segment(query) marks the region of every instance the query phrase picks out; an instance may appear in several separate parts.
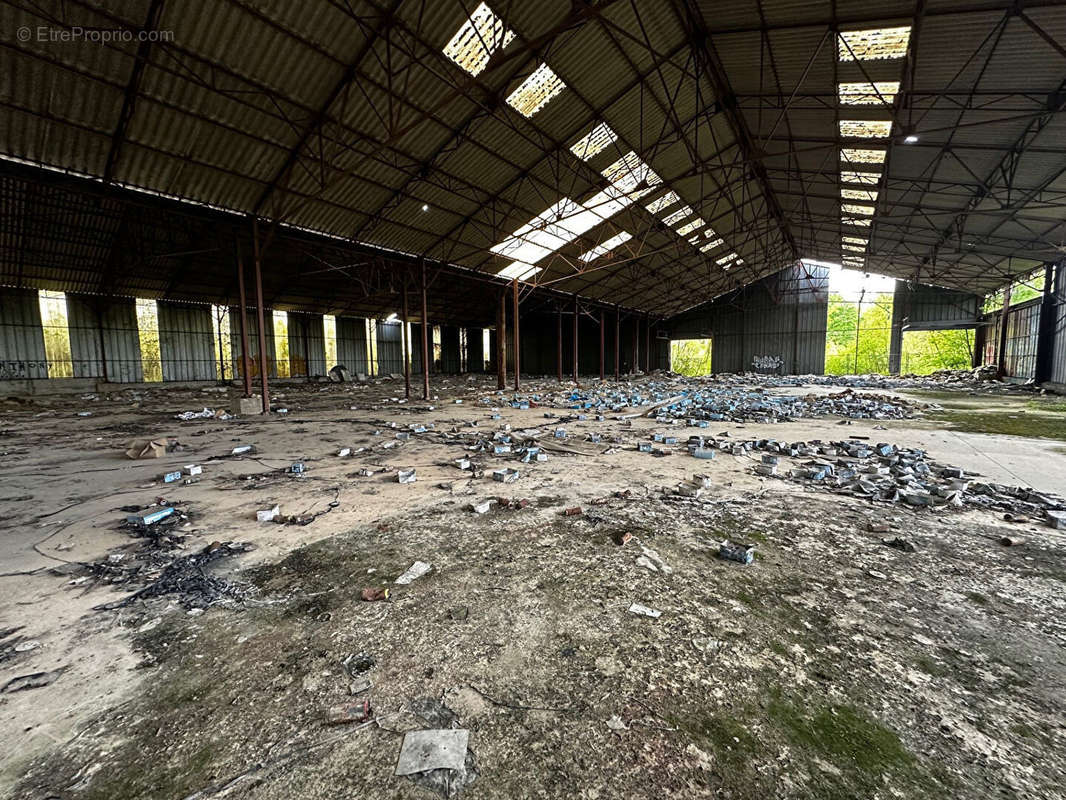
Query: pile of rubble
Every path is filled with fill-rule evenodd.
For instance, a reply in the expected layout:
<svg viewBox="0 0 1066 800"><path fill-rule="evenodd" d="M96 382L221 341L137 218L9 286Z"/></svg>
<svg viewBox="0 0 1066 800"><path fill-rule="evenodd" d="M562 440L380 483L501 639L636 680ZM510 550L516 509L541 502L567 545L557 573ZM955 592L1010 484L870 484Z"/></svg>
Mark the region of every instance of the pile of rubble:
<svg viewBox="0 0 1066 800"><path fill-rule="evenodd" d="M129 506L125 526L140 545L131 552L127 550L112 553L102 560L85 564L78 564L73 571L72 586L92 582L109 584L122 591L137 587L135 591L119 600L95 606L95 610L109 610L126 606L137 600L166 596L176 596L178 604L187 609L203 609L222 602L242 601L249 596L252 588L224 580L208 573L204 568L214 561L253 549L251 544L228 542L213 542L197 552L183 555L185 537L177 532L180 526L187 523L189 517L172 506L158 504L143 510Z"/></svg>
<svg viewBox="0 0 1066 800"><path fill-rule="evenodd" d="M785 442L772 439L744 439L691 436L688 441L689 452L698 458L713 458L716 451L753 458L755 452L762 455L752 471L761 476L776 477L883 502L901 502L914 507L972 507L1004 512L1016 520L1034 517L1044 519L1051 527L1066 528L1066 499L1025 488L975 481L960 468L932 461L924 450L898 447L888 443L871 444L861 439L834 441ZM787 468L782 459L791 459Z"/></svg>
<svg viewBox="0 0 1066 800"><path fill-rule="evenodd" d="M617 414L648 407L659 420L676 419L745 422L774 422L833 415L856 419L910 419L923 405L900 398L877 394L859 394L850 389L834 394L781 395L769 393L764 386L751 387L724 385L691 379L670 381L649 381L641 385L615 384L556 392L531 392L513 394L508 401L511 407L523 410L536 407L551 407L591 413L601 419L606 413ZM482 398L482 404L489 405L500 402L501 391L497 396Z"/></svg>

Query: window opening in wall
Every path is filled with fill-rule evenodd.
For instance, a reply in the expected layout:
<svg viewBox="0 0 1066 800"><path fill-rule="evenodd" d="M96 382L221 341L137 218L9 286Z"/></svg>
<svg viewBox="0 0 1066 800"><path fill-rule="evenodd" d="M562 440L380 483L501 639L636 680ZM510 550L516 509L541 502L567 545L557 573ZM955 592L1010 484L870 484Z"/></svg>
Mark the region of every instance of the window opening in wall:
<svg viewBox="0 0 1066 800"><path fill-rule="evenodd" d="M367 343L367 371L368 375L373 375L378 374L378 365L377 361L378 357L377 320L373 319L366 319L366 325L367 335L366 339Z"/></svg>
<svg viewBox="0 0 1066 800"><path fill-rule="evenodd" d="M66 378L73 377L73 368L65 293L40 291L38 294L47 366L47 377L52 378Z"/></svg>
<svg viewBox="0 0 1066 800"><path fill-rule="evenodd" d="M441 327L439 326L432 326L432 360L435 371L440 372L442 365L442 348Z"/></svg>
<svg viewBox="0 0 1066 800"><path fill-rule="evenodd" d="M156 301L149 299L137 298L136 303L136 311L143 379L146 382L162 382L162 368L158 319L158 311Z"/></svg>
<svg viewBox="0 0 1066 800"><path fill-rule="evenodd" d="M484 371L488 372L490 368L490 330L486 328L482 330L482 344L483 366Z"/></svg>
<svg viewBox="0 0 1066 800"><path fill-rule="evenodd" d="M232 380L236 378L232 356L233 350L232 345L229 306L212 305L213 343L217 373L220 380Z"/></svg>
<svg viewBox="0 0 1066 800"><path fill-rule="evenodd" d="M282 378L290 377L290 356L288 330L288 316L286 312L274 310L273 315L273 326L277 377Z"/></svg>
<svg viewBox="0 0 1066 800"><path fill-rule="evenodd" d="M323 332L325 348L326 364L327 370L338 364L336 324L336 318L332 315L323 315Z"/></svg>
<svg viewBox="0 0 1066 800"><path fill-rule="evenodd" d="M704 339L678 340L671 342L670 353L670 369L674 372L688 376L701 376L711 374L712 338Z"/></svg>

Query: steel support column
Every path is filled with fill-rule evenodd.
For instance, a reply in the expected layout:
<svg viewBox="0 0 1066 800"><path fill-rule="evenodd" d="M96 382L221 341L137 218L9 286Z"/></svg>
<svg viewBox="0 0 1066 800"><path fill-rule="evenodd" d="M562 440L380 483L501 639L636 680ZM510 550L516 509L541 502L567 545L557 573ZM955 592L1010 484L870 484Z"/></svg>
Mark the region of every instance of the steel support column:
<svg viewBox="0 0 1066 800"><path fill-rule="evenodd" d="M507 375L506 354L506 291L501 291L500 300L497 311L496 342L497 388L503 390L506 386Z"/></svg>
<svg viewBox="0 0 1066 800"><path fill-rule="evenodd" d="M248 353L249 349L249 342L246 327L246 313L247 303L244 271L239 242L238 240L235 244L235 252L238 277L239 301L239 321L241 341L242 374L243 378L244 398L251 397L251 377Z"/></svg>
<svg viewBox="0 0 1066 800"><path fill-rule="evenodd" d="M620 307L616 305L615 312L615 343L614 366L615 380L620 381L620 335L621 331L620 322Z"/></svg>
<svg viewBox="0 0 1066 800"><path fill-rule="evenodd" d="M1041 302L1039 324L1037 339L1034 377L1037 385L1041 384L1050 380L1053 373L1053 362L1056 332L1055 306L1053 294L1056 276L1054 267L1050 263L1045 265L1043 294Z"/></svg>
<svg viewBox="0 0 1066 800"><path fill-rule="evenodd" d="M561 304L557 308L557 379L560 384L563 378L563 336L562 313Z"/></svg>
<svg viewBox="0 0 1066 800"><path fill-rule="evenodd" d="M650 374L651 370L651 325L650 318L646 318L645 323L645 372Z"/></svg>
<svg viewBox="0 0 1066 800"><path fill-rule="evenodd" d="M573 378L575 385L579 384L579 307L578 296L575 292L573 300Z"/></svg>
<svg viewBox="0 0 1066 800"><path fill-rule="evenodd" d="M423 257L420 261L421 293L421 315L422 319L421 332L421 338L423 377L423 399L428 400L430 391L429 368L429 334L427 288L425 261Z"/></svg>
<svg viewBox="0 0 1066 800"><path fill-rule="evenodd" d="M599 371L599 375L601 383L605 380L605 312L601 309L599 322L600 326Z"/></svg>
<svg viewBox="0 0 1066 800"><path fill-rule="evenodd" d="M410 377L410 356L409 323L408 278L406 269L405 269L403 278L401 311L402 317L402 346L405 388L405 398L409 399L411 394Z"/></svg>
<svg viewBox="0 0 1066 800"><path fill-rule="evenodd" d="M514 359L514 388L517 392L520 388L520 347L519 316L519 291L517 277L512 282L513 308L513 337Z"/></svg>
<svg viewBox="0 0 1066 800"><path fill-rule="evenodd" d="M999 334L997 344L997 365L998 373L1001 378L1006 376L1006 347L1008 336L1008 328L1011 294L1012 285L1008 284L1004 291L1004 301L1001 313Z"/></svg>
<svg viewBox="0 0 1066 800"><path fill-rule="evenodd" d="M259 368L262 397L262 414L270 414L270 398L268 380L267 355L265 331L265 314L263 298L260 245L258 219L253 217L253 251L256 287L258 326L259 358L260 364Z"/></svg>
<svg viewBox="0 0 1066 800"><path fill-rule="evenodd" d="M632 352L629 371L631 375L639 370L639 336L640 320L639 316L634 316L633 322L632 341Z"/></svg>

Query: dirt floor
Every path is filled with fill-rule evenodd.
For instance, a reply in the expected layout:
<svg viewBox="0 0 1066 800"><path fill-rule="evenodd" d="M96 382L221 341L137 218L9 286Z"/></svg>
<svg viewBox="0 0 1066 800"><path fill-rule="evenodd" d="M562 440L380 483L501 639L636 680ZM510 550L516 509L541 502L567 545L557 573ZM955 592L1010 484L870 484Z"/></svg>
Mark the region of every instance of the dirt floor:
<svg viewBox="0 0 1066 800"><path fill-rule="evenodd" d="M383 798L650 797L795 798L1062 798L1066 771L1066 532L984 511L885 505L754 473L749 457L691 458L681 445L661 459L633 448L654 432L689 435L647 419L570 422L546 462L525 464L463 449L459 433L558 426L541 408L511 409L485 378L435 380L433 402L402 403L402 382L362 386L287 385L277 399L287 414L178 422L178 412L229 406L225 390L137 390L94 399L42 398L0 403L0 553L0 685L18 676L51 672L49 685L0 693L0 795L15 798ZM915 420L810 420L772 425L716 423L709 433L811 440L858 436L928 449L932 457L992 480L1062 494L1066 488L1066 454L1053 433L1062 409L1035 394L971 395L963 390L906 397L939 404ZM122 601L136 585L107 583L149 546L123 525L124 507L147 506L162 497L185 513L169 531L181 554L197 554L213 542L248 542L255 549L217 558L193 576L225 579L239 598L205 607L181 593ZM394 776L404 732L454 726L469 730L466 786ZM158 460L128 460L122 452L133 437L174 436L183 448ZM329 708L368 699L370 720L330 726ZM716 557L722 539L756 546L749 566ZM671 488L699 471L712 485L698 499L670 495ZM1027 438L972 420L1026 415ZM159 476L192 463L204 468L190 483L162 484ZM308 524L258 523L255 512L274 506ZM405 586L393 581L418 560L433 568ZM521 470L515 483L493 482L490 471L503 465ZM471 506L499 497L528 501L476 513ZM434 423L403 441L390 424ZM486 471L475 478L453 463L465 455ZM416 467L416 483L397 483L396 469ZM388 587L388 600L364 601L362 591ZM882 543L898 535L916 547L909 553ZM662 612L656 619L629 612L635 602ZM228 456L240 444L255 444L254 456ZM296 459L307 465L303 476L284 471ZM109 560L89 577L79 565Z"/></svg>

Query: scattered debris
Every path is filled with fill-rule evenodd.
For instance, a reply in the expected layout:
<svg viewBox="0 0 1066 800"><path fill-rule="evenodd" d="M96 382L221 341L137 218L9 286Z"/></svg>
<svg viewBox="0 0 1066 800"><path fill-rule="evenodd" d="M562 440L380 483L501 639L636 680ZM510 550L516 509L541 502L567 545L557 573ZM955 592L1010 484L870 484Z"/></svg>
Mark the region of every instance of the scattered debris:
<svg viewBox="0 0 1066 800"><path fill-rule="evenodd" d="M48 686L57 680L67 668L66 666L50 671L38 672L15 677L9 680L0 687L0 694L3 694Z"/></svg>
<svg viewBox="0 0 1066 800"><path fill-rule="evenodd" d="M432 570L432 565L421 561L417 561L394 581L399 585L406 585L427 574Z"/></svg>
<svg viewBox="0 0 1066 800"><path fill-rule="evenodd" d="M361 590L360 596L363 601L371 602L389 600L389 588L372 587Z"/></svg>
<svg viewBox="0 0 1066 800"><path fill-rule="evenodd" d="M366 722L372 715L370 700L365 698L362 702L352 702L335 705L328 709L326 715L326 724L333 725L359 723Z"/></svg>
<svg viewBox="0 0 1066 800"><path fill-rule="evenodd" d="M892 539L881 539L882 543L888 546L908 553L912 553L916 552L916 547L908 540L900 537L896 537Z"/></svg>
<svg viewBox="0 0 1066 800"><path fill-rule="evenodd" d="M754 559L755 545L740 545L724 540L719 544L718 553L719 558L736 562L747 565L752 563Z"/></svg>
<svg viewBox="0 0 1066 800"><path fill-rule="evenodd" d="M639 603L633 603L628 609L629 613L636 615L657 619L662 616L662 612L658 610Z"/></svg>
<svg viewBox="0 0 1066 800"><path fill-rule="evenodd" d="M139 439L131 440L124 451L127 458L135 460L153 458L160 458L167 454L180 449L180 445L176 439L163 437L146 440Z"/></svg>

